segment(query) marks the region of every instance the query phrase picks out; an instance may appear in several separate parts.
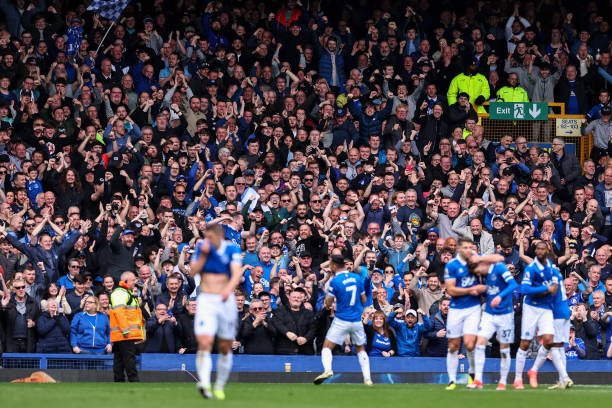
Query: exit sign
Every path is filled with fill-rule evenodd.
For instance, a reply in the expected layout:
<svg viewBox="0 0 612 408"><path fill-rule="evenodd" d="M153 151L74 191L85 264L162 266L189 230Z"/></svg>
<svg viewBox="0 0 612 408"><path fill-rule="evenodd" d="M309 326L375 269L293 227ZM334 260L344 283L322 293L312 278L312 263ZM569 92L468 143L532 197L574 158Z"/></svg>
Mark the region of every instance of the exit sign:
<svg viewBox="0 0 612 408"><path fill-rule="evenodd" d="M495 120L520 120L543 121L548 120L548 105L544 102L536 102L532 103L528 102L491 102L489 111L490 119Z"/></svg>

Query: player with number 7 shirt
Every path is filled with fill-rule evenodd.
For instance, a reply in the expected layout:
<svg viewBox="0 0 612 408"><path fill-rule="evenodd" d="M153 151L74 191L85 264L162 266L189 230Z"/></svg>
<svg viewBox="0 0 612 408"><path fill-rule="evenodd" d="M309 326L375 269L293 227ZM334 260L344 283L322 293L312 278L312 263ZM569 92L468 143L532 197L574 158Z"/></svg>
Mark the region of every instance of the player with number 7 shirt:
<svg viewBox="0 0 612 408"><path fill-rule="evenodd" d="M319 385L333 376L332 365L332 351L336 346L344 343L346 336L350 336L352 343L355 347L363 376L364 384L368 386L372 385L368 355L365 350L366 338L365 330L361 321L364 306L367 300L363 280L360 275L346 271L344 264L344 258L338 255L332 255L330 262L331 271L334 275L329 284L324 302L324 307L330 310L335 300L336 304L335 317L327 333L321 352L321 356L324 372L315 378L314 384Z"/></svg>

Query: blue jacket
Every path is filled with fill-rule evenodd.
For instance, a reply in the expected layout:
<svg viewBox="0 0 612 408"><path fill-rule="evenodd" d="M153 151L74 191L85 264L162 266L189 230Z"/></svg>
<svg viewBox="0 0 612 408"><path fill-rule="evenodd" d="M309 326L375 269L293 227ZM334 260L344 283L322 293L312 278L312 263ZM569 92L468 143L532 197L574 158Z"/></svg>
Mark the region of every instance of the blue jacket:
<svg viewBox="0 0 612 408"><path fill-rule="evenodd" d="M333 69L331 53L326 49L320 49L319 71L319 75L326 80L329 85L332 86L332 79ZM339 48L335 53L335 58L336 70L338 81L337 85L340 87L345 84L345 73L344 58Z"/></svg>
<svg viewBox="0 0 612 408"><path fill-rule="evenodd" d="M81 235L78 230L72 234L70 238L65 241L60 245L54 240L51 250L47 251L37 244L33 246L27 245L21 242L15 237L10 234L6 235L7 240L18 250L25 255L35 268L36 274L36 282L41 283L45 282L44 274L38 266L37 262L43 262L45 267L45 271L48 282L55 282L59 277L58 265L61 257L73 249L74 245Z"/></svg>
<svg viewBox="0 0 612 408"><path fill-rule="evenodd" d="M436 333L441 330L446 328L446 317L443 316L439 310L432 319L431 317L431 328L424 335L428 341L426 349L426 355L429 357L443 357L447 355L448 341L445 335L441 338L436 336Z"/></svg>
<svg viewBox="0 0 612 408"><path fill-rule="evenodd" d="M64 314L59 314L52 318L48 312L44 312L36 321L36 327L39 338L36 348L36 353L69 353L71 352L68 339L70 334L70 323Z"/></svg>
<svg viewBox="0 0 612 408"><path fill-rule="evenodd" d="M374 134L378 135L382 135L382 124L384 120L388 118L392 110L392 105L391 101L387 101L385 108L379 111L377 111L371 116L367 116L363 110L359 108L353 99L349 99L348 104L349 111L354 118L359 121L359 141L358 145L369 144L369 136Z"/></svg>
<svg viewBox="0 0 612 408"><path fill-rule="evenodd" d="M105 348L110 342L110 322L108 316L102 313L97 313L94 319L94 323L90 324L89 317L85 312L80 312L74 316L71 326L70 344L72 348L78 347L85 352L96 354L103 354Z"/></svg>
<svg viewBox="0 0 612 408"><path fill-rule="evenodd" d="M427 316L423 316L423 323L417 323L410 329L404 320L400 321L395 319L395 313L391 313L388 318L388 323L396 332L396 336L398 356L403 356L416 357L420 356L420 345L423 334L431 329L431 321Z"/></svg>

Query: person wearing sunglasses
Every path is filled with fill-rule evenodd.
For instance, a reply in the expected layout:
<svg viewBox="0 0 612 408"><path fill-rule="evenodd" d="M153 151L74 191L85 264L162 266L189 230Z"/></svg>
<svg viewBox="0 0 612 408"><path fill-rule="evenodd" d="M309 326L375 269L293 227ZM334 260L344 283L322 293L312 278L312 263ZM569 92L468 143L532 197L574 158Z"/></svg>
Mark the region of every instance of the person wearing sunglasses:
<svg viewBox="0 0 612 408"><path fill-rule="evenodd" d="M5 317L6 353L31 353L35 352L36 346L36 322L40 314L40 310L35 300L26 293L26 282L22 279L16 279L12 285L13 295L8 291L4 291L1 301L2 311Z"/></svg>
<svg viewBox="0 0 612 408"><path fill-rule="evenodd" d="M248 315L241 322L238 339L240 339L246 354L274 354L274 330L270 322L263 303L261 299L255 299L251 301Z"/></svg>

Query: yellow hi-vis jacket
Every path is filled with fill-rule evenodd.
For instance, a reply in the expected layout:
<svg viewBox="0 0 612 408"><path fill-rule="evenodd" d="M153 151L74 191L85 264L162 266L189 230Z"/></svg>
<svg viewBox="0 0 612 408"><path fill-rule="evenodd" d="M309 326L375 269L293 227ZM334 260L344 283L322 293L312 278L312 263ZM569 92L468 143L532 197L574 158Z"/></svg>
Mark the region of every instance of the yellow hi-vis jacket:
<svg viewBox="0 0 612 408"><path fill-rule="evenodd" d="M460 92L464 92L468 94L470 103L474 104L476 100L479 96L483 96L486 102L490 97L490 90L487 78L483 74L477 73L471 76L461 73L453 78L450 84L447 94L448 105L450 106L456 102ZM486 112L482 106L477 106L476 109L478 113Z"/></svg>
<svg viewBox="0 0 612 408"><path fill-rule="evenodd" d="M116 342L128 340L144 340L144 335L143 318L137 297L130 291L122 286L123 282L120 282L120 286L113 290L110 297L110 338L111 342Z"/></svg>
<svg viewBox="0 0 612 408"><path fill-rule="evenodd" d="M505 86L498 90L497 95L497 102L529 102L529 98L527 93L525 89L519 86L514 88L509 86Z"/></svg>

